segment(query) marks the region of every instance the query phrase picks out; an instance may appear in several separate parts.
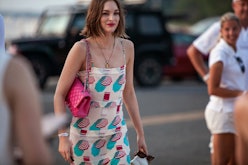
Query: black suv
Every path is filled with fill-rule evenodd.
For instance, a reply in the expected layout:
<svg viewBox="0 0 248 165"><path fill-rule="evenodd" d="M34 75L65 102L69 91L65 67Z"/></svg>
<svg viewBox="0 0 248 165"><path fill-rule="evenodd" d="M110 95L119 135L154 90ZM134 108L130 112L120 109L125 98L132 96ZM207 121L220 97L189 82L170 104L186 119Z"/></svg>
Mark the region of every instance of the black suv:
<svg viewBox="0 0 248 165"><path fill-rule="evenodd" d="M31 63L37 76L41 89L45 86L47 78L50 76L56 76L60 74L67 55L74 42L83 38L79 34L85 23L85 14L87 10L87 7L82 5L72 5L70 6L62 6L49 8L42 13L39 20L36 33L34 37L16 39L11 41L11 45L18 49L17 53L26 57ZM161 82L163 74L163 66L170 65L173 60L172 45L172 41L170 33L165 29L165 19L161 12L126 6L126 27L127 33L135 45L135 61L134 76L139 85L144 86L156 86Z"/></svg>

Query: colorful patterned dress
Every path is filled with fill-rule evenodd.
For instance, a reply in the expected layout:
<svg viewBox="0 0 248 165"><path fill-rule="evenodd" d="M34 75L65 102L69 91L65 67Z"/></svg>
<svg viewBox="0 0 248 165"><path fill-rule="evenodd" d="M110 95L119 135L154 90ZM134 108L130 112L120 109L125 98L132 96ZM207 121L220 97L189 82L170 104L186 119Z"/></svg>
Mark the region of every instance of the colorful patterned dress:
<svg viewBox="0 0 248 165"><path fill-rule="evenodd" d="M126 65L116 68L100 68L92 67L89 76L89 87L92 98L90 111L88 116L84 118L79 118L73 117L70 128L70 138L73 144L74 162L77 165L126 165L130 164L130 152L129 143L127 135L127 127L124 119L122 107L123 103L122 96L125 85L125 81Z"/></svg>

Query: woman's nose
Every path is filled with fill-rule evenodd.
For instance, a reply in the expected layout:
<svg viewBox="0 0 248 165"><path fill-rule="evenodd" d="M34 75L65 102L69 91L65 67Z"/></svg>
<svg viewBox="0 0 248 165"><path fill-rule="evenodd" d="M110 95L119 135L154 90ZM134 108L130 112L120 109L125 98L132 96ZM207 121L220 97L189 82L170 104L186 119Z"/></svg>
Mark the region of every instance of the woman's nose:
<svg viewBox="0 0 248 165"><path fill-rule="evenodd" d="M109 16L109 20L113 20L114 16L115 15L111 14Z"/></svg>

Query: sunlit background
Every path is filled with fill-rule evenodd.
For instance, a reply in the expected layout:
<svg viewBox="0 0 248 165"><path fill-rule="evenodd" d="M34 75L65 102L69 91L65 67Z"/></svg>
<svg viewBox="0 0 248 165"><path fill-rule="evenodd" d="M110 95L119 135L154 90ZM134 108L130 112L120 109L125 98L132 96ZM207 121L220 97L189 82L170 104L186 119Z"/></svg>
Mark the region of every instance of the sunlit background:
<svg viewBox="0 0 248 165"><path fill-rule="evenodd" d="M183 29L199 20L209 17L214 17L218 16L226 11L231 10L231 0L230 3L226 3L226 0L218 0L217 2L214 0L197 0L199 1L191 0L122 0L127 4L144 4L143 6L157 10L161 10L166 15L171 16L169 15L177 16L176 19L171 20L168 26L174 29ZM0 0L0 13L5 17L6 35L6 39L7 41L14 38L21 36L19 35L25 36L33 34L36 27L37 19L40 15L43 10L49 6L65 5L79 3L88 4L90 0L44 0L40 1L28 0ZM206 23L207 25L211 23Z"/></svg>

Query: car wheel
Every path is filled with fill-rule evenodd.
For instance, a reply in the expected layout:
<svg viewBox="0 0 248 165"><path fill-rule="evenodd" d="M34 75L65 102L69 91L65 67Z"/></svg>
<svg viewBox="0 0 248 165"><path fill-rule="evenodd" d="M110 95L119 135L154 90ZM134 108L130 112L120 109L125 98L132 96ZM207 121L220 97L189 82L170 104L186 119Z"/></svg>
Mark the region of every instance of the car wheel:
<svg viewBox="0 0 248 165"><path fill-rule="evenodd" d="M157 59L151 57L148 57L141 59L137 64L135 68L135 77L139 85L144 86L155 86L159 85L162 79L162 67L160 63Z"/></svg>
<svg viewBox="0 0 248 165"><path fill-rule="evenodd" d="M29 57L29 59L36 75L39 85L41 89L44 89L48 76L48 70L47 70L49 66L48 67L45 61L45 60L39 58L33 57Z"/></svg>

